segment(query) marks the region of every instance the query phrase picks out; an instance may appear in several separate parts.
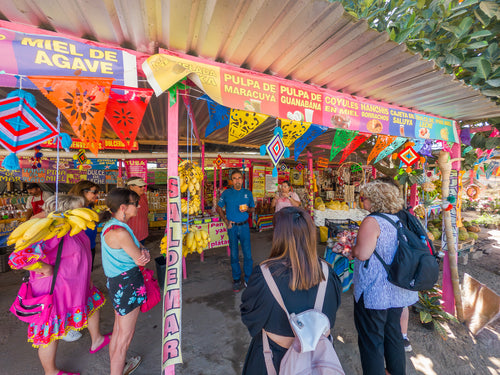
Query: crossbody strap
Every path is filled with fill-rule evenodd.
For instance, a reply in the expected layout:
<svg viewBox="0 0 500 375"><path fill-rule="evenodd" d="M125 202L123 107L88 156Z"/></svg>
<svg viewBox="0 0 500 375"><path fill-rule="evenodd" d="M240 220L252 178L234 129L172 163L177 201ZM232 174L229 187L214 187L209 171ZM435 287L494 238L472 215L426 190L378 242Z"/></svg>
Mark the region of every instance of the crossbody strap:
<svg viewBox="0 0 500 375"><path fill-rule="evenodd" d="M314 309L318 310L318 311L322 312L325 297L326 291L327 281L329 276L328 271L328 267L325 262L321 261L322 269L325 280L321 281L318 287L317 295L316 297Z"/></svg>
<svg viewBox="0 0 500 375"><path fill-rule="evenodd" d="M280 292L274 279L271 274L269 269L267 265L261 263L260 267L261 269L266 282L273 296L280 306L285 312L289 320L290 316L288 311L286 308Z"/></svg>
<svg viewBox="0 0 500 375"><path fill-rule="evenodd" d="M50 294L53 294L53 292L55 285L56 280L60 264L62 252L64 237L63 237L59 243L58 248L58 250L56 258L56 262L53 269L53 275L51 287L50 292Z"/></svg>

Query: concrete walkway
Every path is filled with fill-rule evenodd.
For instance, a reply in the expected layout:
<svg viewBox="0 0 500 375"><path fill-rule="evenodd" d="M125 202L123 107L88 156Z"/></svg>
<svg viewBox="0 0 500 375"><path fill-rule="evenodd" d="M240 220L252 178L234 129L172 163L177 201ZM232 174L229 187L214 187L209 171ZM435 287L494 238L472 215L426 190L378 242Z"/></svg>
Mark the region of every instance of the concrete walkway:
<svg viewBox="0 0 500 375"><path fill-rule="evenodd" d="M187 260L188 278L183 282L182 349L184 364L176 366L176 374L193 375L229 375L240 374L250 339L247 329L241 322L239 311L241 293L233 293L231 289L231 279L230 264L225 247L207 251L204 262L200 262L198 255L190 255ZM0 374L13 375L32 375L43 374L36 352L26 340L26 324L18 320L8 310L19 288L23 272L11 271L0 274L0 361L1 365ZM161 358L161 306L158 305L148 313L140 314L135 335L128 355L141 355L145 359L134 375L159 375ZM57 359L58 367L68 371L79 371L82 375L109 374L109 354L107 349L95 354L89 354L90 338L88 331L84 329L82 339L72 343L60 341ZM336 348L346 374L360 374L361 370L355 329L352 314L353 310L352 295L350 291L342 295L342 305L338 313L333 333ZM469 372L455 372L453 366L458 364L456 358L433 357L436 346L449 345L451 340L442 341L435 332L430 332L432 345L413 343L414 353L407 355L407 374L468 374ZM263 260L269 255L272 231L252 234L252 250L255 264ZM108 301L101 310L101 329L104 334L111 330L114 317L111 305ZM98 254L96 268L93 273L93 280L99 289L106 292L105 279ZM147 244L153 258L159 254L159 242L162 235L152 235ZM424 329L418 325L416 314L410 320L410 336ZM432 373L418 367L421 359L431 363ZM317 250L322 254L325 248L320 245ZM153 261L149 267L155 268ZM475 370L482 368L475 365Z"/></svg>

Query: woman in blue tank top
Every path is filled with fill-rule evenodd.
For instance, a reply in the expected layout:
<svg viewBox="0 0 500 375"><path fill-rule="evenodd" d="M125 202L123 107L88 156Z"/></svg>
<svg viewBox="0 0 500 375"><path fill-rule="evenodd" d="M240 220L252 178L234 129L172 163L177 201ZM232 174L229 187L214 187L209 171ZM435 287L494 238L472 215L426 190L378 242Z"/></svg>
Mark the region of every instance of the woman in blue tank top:
<svg viewBox="0 0 500 375"><path fill-rule="evenodd" d="M102 261L103 268L108 280L109 295L115 310L115 321L110 344L110 375L122 375L125 366L126 354L133 336L137 319L140 311L140 305L146 300L146 293L143 276L138 266L145 266L150 260L149 252L138 242L129 226L125 223L137 214L139 196L134 192L127 189L118 188L110 191L106 199L106 204L109 210L104 212L100 221L105 222L101 235ZM140 360L134 359L138 366Z"/></svg>

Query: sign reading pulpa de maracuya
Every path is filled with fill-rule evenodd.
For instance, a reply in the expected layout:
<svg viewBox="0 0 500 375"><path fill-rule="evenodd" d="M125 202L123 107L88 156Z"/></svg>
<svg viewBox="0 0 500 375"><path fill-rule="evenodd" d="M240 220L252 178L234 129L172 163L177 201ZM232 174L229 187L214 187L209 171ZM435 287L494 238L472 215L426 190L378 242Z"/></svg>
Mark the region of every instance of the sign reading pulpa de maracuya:
<svg viewBox="0 0 500 375"><path fill-rule="evenodd" d="M19 87L19 82L11 74L50 76L69 76L98 77L115 78L114 84L133 87L137 87L137 78L136 57L126 51L102 47L92 42L81 42L62 37L40 34L33 34L10 30L6 28L0 28L0 50L2 58L2 70L9 74L0 75L0 83L8 86ZM34 88L27 79L22 82L22 88Z"/></svg>
<svg viewBox="0 0 500 375"><path fill-rule="evenodd" d="M209 61L175 52L160 49L160 53L149 57L142 66L150 84L158 96L181 79L188 77L216 102L230 108L259 113L279 118L320 125L332 128L346 129L375 134L382 134L421 139L434 139L452 142L457 142L457 134L453 120L421 113L405 108L394 106L381 102L345 94L322 88Z"/></svg>

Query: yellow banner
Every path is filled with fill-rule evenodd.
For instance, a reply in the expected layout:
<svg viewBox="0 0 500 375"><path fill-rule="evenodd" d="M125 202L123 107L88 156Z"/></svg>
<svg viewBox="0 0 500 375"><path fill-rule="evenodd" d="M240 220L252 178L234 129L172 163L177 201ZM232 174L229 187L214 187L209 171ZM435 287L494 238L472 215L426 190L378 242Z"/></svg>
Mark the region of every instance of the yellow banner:
<svg viewBox="0 0 500 375"><path fill-rule="evenodd" d="M231 109L230 116L229 130L228 137L228 143L231 143L235 141L245 137L253 131L266 120L269 116L253 112L243 111L244 110Z"/></svg>
<svg viewBox="0 0 500 375"><path fill-rule="evenodd" d="M285 146L289 147L309 129L311 123L304 122L291 120L281 120L281 128L283 132L283 136L282 139Z"/></svg>
<svg viewBox="0 0 500 375"><path fill-rule="evenodd" d="M143 64L142 67L149 83L155 91L157 97L179 81L187 77L193 82L212 99L222 105L220 69L219 67L202 63L179 58L175 56L161 54L157 54L149 57Z"/></svg>

